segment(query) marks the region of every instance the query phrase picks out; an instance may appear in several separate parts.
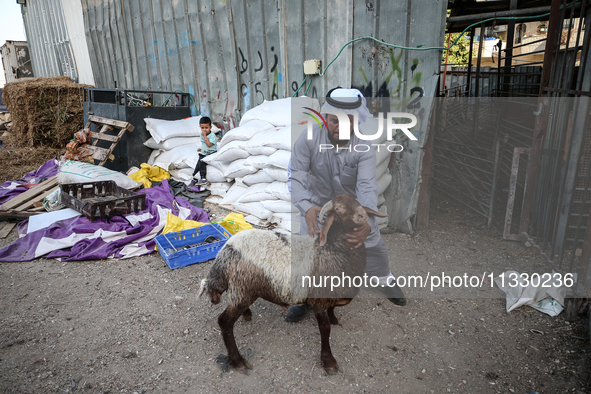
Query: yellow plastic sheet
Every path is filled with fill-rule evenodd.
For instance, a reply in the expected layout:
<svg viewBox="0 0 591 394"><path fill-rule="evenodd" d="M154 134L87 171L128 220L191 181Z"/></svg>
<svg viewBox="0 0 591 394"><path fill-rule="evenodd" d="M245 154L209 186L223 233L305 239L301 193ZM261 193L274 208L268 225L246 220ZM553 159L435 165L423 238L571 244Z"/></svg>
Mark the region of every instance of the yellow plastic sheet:
<svg viewBox="0 0 591 394"><path fill-rule="evenodd" d="M205 223L189 220L184 220L168 212L165 226L161 234L165 234L200 227L210 223ZM246 222L243 215L235 213L231 213L218 223L233 235L240 231L253 228L250 224ZM158 250L157 245L154 250Z"/></svg>
<svg viewBox="0 0 591 394"><path fill-rule="evenodd" d="M160 181L170 178L170 173L162 168L155 166L151 166L142 162L140 170L136 171L136 172L129 175L130 178L137 182L143 183L145 188L151 188L151 181Z"/></svg>
<svg viewBox="0 0 591 394"><path fill-rule="evenodd" d="M200 222L188 220L184 220L168 212L166 223L162 233L165 234L195 228L208 224ZM243 215L235 213L231 213L218 223L233 235L240 231L253 228L250 224L246 222Z"/></svg>
<svg viewBox="0 0 591 394"><path fill-rule="evenodd" d="M254 229L251 225L245 221L243 214L233 213L229 213L222 221L218 223L227 230L233 235L240 231L248 229Z"/></svg>
<svg viewBox="0 0 591 394"><path fill-rule="evenodd" d="M188 220L184 220L176 216L169 212L167 215L167 218L165 226L162 232L164 234L200 227L204 225L209 224L196 221Z"/></svg>

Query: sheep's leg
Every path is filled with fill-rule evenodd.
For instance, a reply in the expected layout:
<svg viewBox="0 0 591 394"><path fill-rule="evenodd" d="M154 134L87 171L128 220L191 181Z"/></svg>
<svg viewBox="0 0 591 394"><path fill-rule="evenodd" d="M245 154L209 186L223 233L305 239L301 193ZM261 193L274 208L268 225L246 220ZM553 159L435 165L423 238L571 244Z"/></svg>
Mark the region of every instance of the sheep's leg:
<svg viewBox="0 0 591 394"><path fill-rule="evenodd" d="M251 368L249 364L244 359L240 354L236 344L233 329L235 323L245 310L245 308L231 307L229 306L218 318L218 322L225 345L228 353L229 363L231 366L237 369L242 369Z"/></svg>
<svg viewBox="0 0 591 394"><path fill-rule="evenodd" d="M329 341L331 326L329 316L326 309L318 309L314 308L315 315L317 320L321 336L321 360L323 367L327 373L327 374L331 375L336 373L338 369L337 363L335 359L332 354Z"/></svg>
<svg viewBox="0 0 591 394"><path fill-rule="evenodd" d="M329 320L331 325L338 325L339 323L338 319L337 318L334 313L334 307L330 307L327 311Z"/></svg>
<svg viewBox="0 0 591 394"><path fill-rule="evenodd" d="M248 308L243 312L242 316L243 316L245 321L251 321L252 319L252 313L250 309Z"/></svg>

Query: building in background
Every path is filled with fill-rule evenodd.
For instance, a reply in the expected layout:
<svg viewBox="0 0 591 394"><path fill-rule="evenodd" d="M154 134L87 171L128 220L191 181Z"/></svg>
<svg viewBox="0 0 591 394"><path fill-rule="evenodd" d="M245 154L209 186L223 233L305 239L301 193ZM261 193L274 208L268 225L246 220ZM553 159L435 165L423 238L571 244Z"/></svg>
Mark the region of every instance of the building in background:
<svg viewBox="0 0 591 394"><path fill-rule="evenodd" d="M27 78L33 78L34 74L32 66L27 42L23 41L7 41L0 49L2 60L3 70L5 78L5 83L13 82Z"/></svg>

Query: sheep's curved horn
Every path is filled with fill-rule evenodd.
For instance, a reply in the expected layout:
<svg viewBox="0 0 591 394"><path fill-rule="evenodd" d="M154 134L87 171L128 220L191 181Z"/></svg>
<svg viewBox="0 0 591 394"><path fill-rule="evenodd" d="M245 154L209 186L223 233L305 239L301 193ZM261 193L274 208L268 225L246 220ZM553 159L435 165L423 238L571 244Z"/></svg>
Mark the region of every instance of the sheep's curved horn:
<svg viewBox="0 0 591 394"><path fill-rule="evenodd" d="M322 207L322 208L319 214L319 219L321 223L324 223L324 217L328 211L332 210L333 208L333 204L332 200L328 202Z"/></svg>

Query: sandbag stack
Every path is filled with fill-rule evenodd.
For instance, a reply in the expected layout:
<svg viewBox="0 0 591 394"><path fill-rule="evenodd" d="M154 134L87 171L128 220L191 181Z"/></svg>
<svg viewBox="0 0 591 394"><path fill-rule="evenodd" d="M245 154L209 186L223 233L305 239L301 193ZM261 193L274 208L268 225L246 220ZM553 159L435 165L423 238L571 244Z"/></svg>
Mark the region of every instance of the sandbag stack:
<svg viewBox="0 0 591 394"><path fill-rule="evenodd" d="M256 224L274 223L290 232L292 228L292 215L298 211L291 203L291 195L287 186L289 161L291 156L292 143L306 128L306 118L303 107L309 107L319 111L318 100L305 97L295 99L287 98L264 103L246 112L242 118L238 127L227 132L218 146L218 152L207 157L207 177L212 194L222 197L220 203L247 214L247 220ZM302 107L301 111L292 108L292 104ZM299 223L294 223L295 228L299 228Z"/></svg>
<svg viewBox="0 0 591 394"><path fill-rule="evenodd" d="M153 150L147 164L160 167L168 171L173 179L183 182L188 183L193 179L193 173L198 160L198 151L201 147L200 137L201 131L199 123L201 116L197 116L179 120L171 121L149 118L145 118L146 128L152 137L143 144ZM220 129L212 124L212 132L219 133Z"/></svg>
<svg viewBox="0 0 591 394"><path fill-rule="evenodd" d="M291 202L291 194L287 187L289 161L291 157L292 145L302 132L306 132L308 119L305 107L320 111L318 100L306 97L297 97L268 101L246 112L241 119L239 127L229 130L218 144L218 151L206 157L208 187L217 202L230 208L247 214L247 221L259 225L274 223L285 230L299 232L299 212ZM200 147L199 116L177 121L166 121L146 118L146 126L152 137L144 144L154 150L147 164L160 167L170 172L172 178L189 183L198 159L197 151ZM378 207L382 213L386 213L384 192L393 179L388 168L391 154L387 147L395 142L386 140L385 130L380 140L370 142L376 145L377 178L379 187ZM366 119L366 127L373 135L378 126L378 119ZM381 228L387 224L387 218L377 220ZM214 132L220 131L213 125Z"/></svg>
<svg viewBox="0 0 591 394"><path fill-rule="evenodd" d="M385 201L384 193L392 181L392 175L390 174L389 165L392 152L396 152L398 147L393 146L397 141L387 141L386 124L385 119L382 128L383 132L379 139L371 142L374 146L376 157L376 177L378 185L378 200L377 204L381 213L387 214L387 207L384 205ZM379 127L378 118L369 118L371 119L366 119L365 128L372 135ZM386 227L388 218L378 218L377 220L380 228Z"/></svg>

